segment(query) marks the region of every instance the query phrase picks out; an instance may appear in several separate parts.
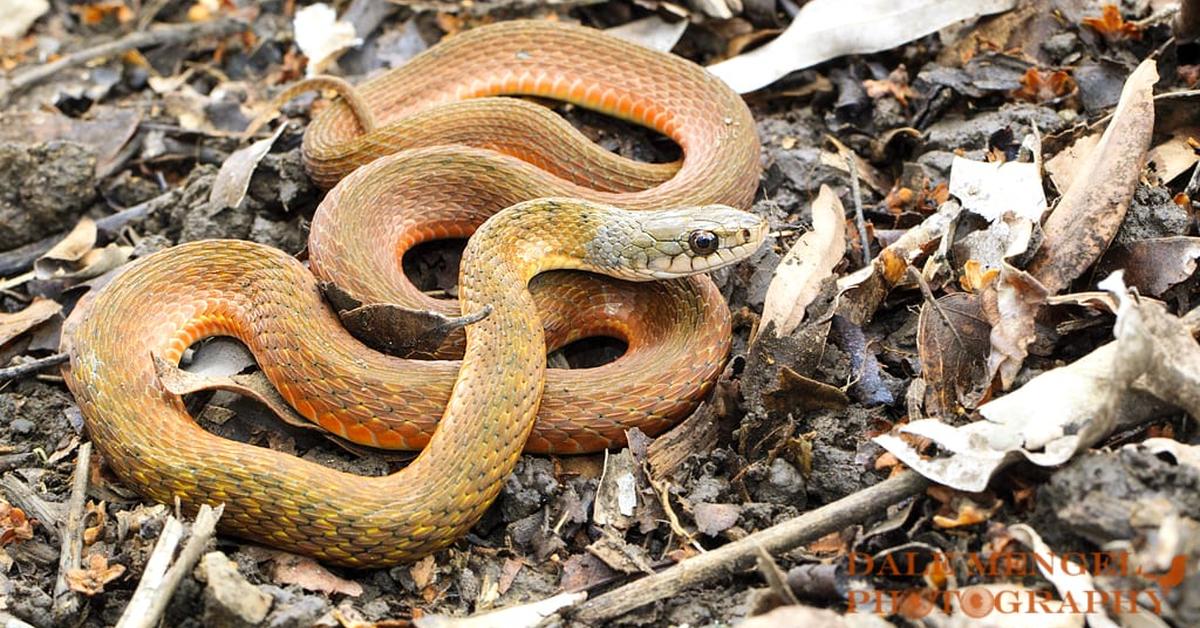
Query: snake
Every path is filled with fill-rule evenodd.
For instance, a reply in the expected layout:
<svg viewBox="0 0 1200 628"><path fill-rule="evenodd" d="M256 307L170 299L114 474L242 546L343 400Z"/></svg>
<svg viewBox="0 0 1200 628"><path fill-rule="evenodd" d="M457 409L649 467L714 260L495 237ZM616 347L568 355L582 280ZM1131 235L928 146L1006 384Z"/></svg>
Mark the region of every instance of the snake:
<svg viewBox="0 0 1200 628"><path fill-rule="evenodd" d="M495 499L522 451L572 453L615 446L631 424L660 431L698 404L728 351L729 309L705 273L745 258L766 238L765 222L741 209L749 205L758 177L757 137L749 111L737 95L696 65L583 28L545 22L507 22L451 36L402 67L348 90L308 126L302 152L313 180L331 186L311 222L308 266L271 247L240 241L189 242L135 261L70 317L63 340L70 359L63 372L97 448L118 476L152 499L186 506L225 503L224 532L350 567L376 567L416 560L459 539ZM411 464L390 476L362 477L207 433L157 378L154 357L176 364L195 341L220 334L242 340L281 395L302 415L352 442L422 451ZM321 279L333 280L361 301L398 304L455 314L490 313L464 330L461 361L403 359L372 352L348 334L320 294ZM601 151L558 115L517 95L563 100L651 128L678 143L683 157L673 164L643 164ZM422 241L466 237L457 302L425 296L404 276L399 260ZM591 335L614 335L629 343L625 356L598 369L546 370L545 351Z"/></svg>

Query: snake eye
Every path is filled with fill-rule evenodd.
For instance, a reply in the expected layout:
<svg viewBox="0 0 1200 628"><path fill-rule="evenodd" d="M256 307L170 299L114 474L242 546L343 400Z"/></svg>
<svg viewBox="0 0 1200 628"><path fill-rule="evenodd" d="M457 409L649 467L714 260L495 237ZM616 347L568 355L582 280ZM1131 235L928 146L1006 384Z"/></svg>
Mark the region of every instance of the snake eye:
<svg viewBox="0 0 1200 628"><path fill-rule="evenodd" d="M693 252L699 255L708 255L716 252L719 242L719 238L715 233L705 230L693 231L689 236L688 241L690 247Z"/></svg>

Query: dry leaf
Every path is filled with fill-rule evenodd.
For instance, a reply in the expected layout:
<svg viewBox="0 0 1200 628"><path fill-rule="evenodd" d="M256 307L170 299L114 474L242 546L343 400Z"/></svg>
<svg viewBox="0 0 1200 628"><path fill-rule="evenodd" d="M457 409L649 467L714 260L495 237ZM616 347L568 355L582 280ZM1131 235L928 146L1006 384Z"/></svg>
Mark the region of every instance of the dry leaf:
<svg viewBox="0 0 1200 628"><path fill-rule="evenodd" d="M85 568L67 570L66 579L70 589L90 597L102 592L105 584L114 580L122 575L125 571L125 566L120 564L109 565L108 560L104 554L90 554L85 561Z"/></svg>
<svg viewBox="0 0 1200 628"><path fill-rule="evenodd" d="M1101 275L1117 269L1123 269L1126 283L1151 296L1159 296L1175 285L1185 281L1195 273L1200 252L1200 237L1174 236L1141 240L1115 247L1107 253L1099 265Z"/></svg>
<svg viewBox="0 0 1200 628"><path fill-rule="evenodd" d="M669 52L680 39L687 27L689 20L683 19L672 22L668 22L657 15L653 14L648 17L632 21L622 25L606 29L606 33L629 42L662 52Z"/></svg>
<svg viewBox="0 0 1200 628"><path fill-rule="evenodd" d="M29 519L21 509L13 506L0 497L0 548L17 541L28 540L33 536L32 526L35 520Z"/></svg>
<svg viewBox="0 0 1200 628"><path fill-rule="evenodd" d="M61 304L51 300L42 298L35 298L33 302L22 310L14 313L0 313L0 346L4 345L15 338L58 315L62 308Z"/></svg>
<svg viewBox="0 0 1200 628"><path fill-rule="evenodd" d="M240 206L244 199L257 166L269 152L271 147L285 129L287 125L279 125L272 135L234 152L226 158L213 182L209 197L209 201L220 207L235 208Z"/></svg>
<svg viewBox="0 0 1200 628"><path fill-rule="evenodd" d="M37 279L83 280L99 276L122 265L128 261L133 250L132 246L119 246L114 243L102 248L95 247L98 234L95 221L85 216L67 236L34 262L34 272Z"/></svg>
<svg viewBox="0 0 1200 628"><path fill-rule="evenodd" d="M914 92L908 83L908 75L905 65L901 64L891 72L885 80L863 80L863 86L868 96L873 99L878 99L889 95L899 102L904 107L908 107L908 100L914 96Z"/></svg>
<svg viewBox="0 0 1200 628"><path fill-rule="evenodd" d="M561 609L577 604L587 598L587 592L564 593L532 603L509 607L469 617L453 617L438 615L428 615L418 618L414 617L413 624L419 628L487 628L499 626L506 628L531 628L538 626Z"/></svg>
<svg viewBox="0 0 1200 628"><path fill-rule="evenodd" d="M987 371L984 365L989 349L990 325L984 317L979 296L956 292L937 299L937 308L927 302L923 304L918 320L917 344L923 376L928 386L925 398L927 415L955 415L959 405L972 408L987 384Z"/></svg>
<svg viewBox="0 0 1200 628"><path fill-rule="evenodd" d="M429 555L414 563L409 569L410 573L417 588L422 589L433 583L436 579L436 563L433 555Z"/></svg>
<svg viewBox="0 0 1200 628"><path fill-rule="evenodd" d="M310 77L321 73L334 61L339 53L348 48L361 45L362 39L357 37L354 25L348 22L338 20L335 9L325 3L316 3L300 9L296 12L293 23L294 41L308 59L306 75Z"/></svg>
<svg viewBox="0 0 1200 628"><path fill-rule="evenodd" d="M90 546L103 537L107 520L106 503L102 501L98 503L89 501L85 504L85 518L90 515L94 518L94 524L84 529L83 538L85 546Z"/></svg>
<svg viewBox="0 0 1200 628"><path fill-rule="evenodd" d="M21 37L27 32L34 22L50 8L48 0L0 0L0 14L4 15L4 19L0 21L0 39Z"/></svg>
<svg viewBox="0 0 1200 628"><path fill-rule="evenodd" d="M290 425L317 430L317 426L295 411L282 396L261 370L248 374L226 375L193 373L181 369L158 356L153 356L156 373L160 383L165 390L179 396L206 390L224 390L236 393L258 401L266 406L279 418Z"/></svg>
<svg viewBox="0 0 1200 628"><path fill-rule="evenodd" d="M362 586L356 582L338 577L311 558L296 555L280 551L271 552L274 565L270 576L274 582L281 585L294 584L306 590L325 593L338 593L354 597L360 596L363 592Z"/></svg>
<svg viewBox="0 0 1200 628"><path fill-rule="evenodd" d="M1073 562L1069 558L1056 556L1033 529L1024 523L1007 527L1006 531L1009 536L1029 549L1035 556L1033 562L1044 577L1053 584L1061 599L1084 600L1099 590L1086 566ZM1084 614L1090 628L1118 628L1118 624L1112 621L1105 612L1105 605L1098 605L1094 608L1090 604Z"/></svg>
<svg viewBox="0 0 1200 628"><path fill-rule="evenodd" d="M1123 220L1142 172L1154 125L1154 105L1152 99L1152 88L1158 77L1154 60L1146 60L1127 79L1112 119L1096 147L1085 161L1044 225L1045 239L1026 270L1052 294L1059 293L1098 259L1108 246Z"/></svg>
<svg viewBox="0 0 1200 628"><path fill-rule="evenodd" d="M740 507L734 504L727 504L699 502L694 505L694 518L698 531L709 536L715 536L736 524L740 516Z"/></svg>
<svg viewBox="0 0 1200 628"><path fill-rule="evenodd" d="M766 86L793 71L803 69L836 57L852 54L863 54L895 48L960 21L1007 10L1016 4L1015 0L859 0L850 11L843 0L811 0L803 5L783 34L768 44L734 58L709 66L709 70L740 93L750 92Z"/></svg>
<svg viewBox="0 0 1200 628"><path fill-rule="evenodd" d="M823 186L812 206L813 230L801 236L780 262L766 293L759 329L765 329L773 323L776 336L789 336L803 320L806 308L819 293L822 281L829 276L840 261L845 250L844 210L840 201L827 186Z"/></svg>
<svg viewBox="0 0 1200 628"><path fill-rule="evenodd" d="M987 359L988 381L999 375L1002 389L1008 390L1024 362L1028 346L1036 337L1036 315L1050 294L1037 280L1027 273L1004 263L997 278L982 294L983 313L992 327L990 335L991 351Z"/></svg>
<svg viewBox="0 0 1200 628"><path fill-rule="evenodd" d="M1128 39L1137 40L1141 38L1140 28L1135 24L1124 21L1117 4L1105 4L1102 8L1102 14L1098 17L1087 17L1082 19L1082 24L1094 30L1110 42Z"/></svg>
<svg viewBox="0 0 1200 628"><path fill-rule="evenodd" d="M1075 81L1063 70L1042 72L1031 66L1021 78L1021 87L1012 92L1012 97L1034 103L1043 103L1055 100L1071 93L1076 89Z"/></svg>
<svg viewBox="0 0 1200 628"><path fill-rule="evenodd" d="M121 151L137 131L142 120L142 113L135 109L96 105L89 111L90 119L75 119L54 111L11 111L0 114L0 141L24 144L32 144L57 140L67 140L94 148L96 152L95 172L98 178L104 178L115 165L119 164Z"/></svg>
<svg viewBox="0 0 1200 628"><path fill-rule="evenodd" d="M1043 189L1039 165L1035 163L1019 162L980 162L954 156L951 167L948 192L958 198L964 208L980 215L994 222L1007 212L1036 221L1040 219L1047 205Z"/></svg>
<svg viewBox="0 0 1200 628"><path fill-rule="evenodd" d="M837 283L840 293L837 314L860 327L868 321L891 288L906 275L910 264L930 249L937 243L962 210L957 202L947 202L920 224L908 230L891 244L886 247L873 259L871 264L849 275L839 278Z"/></svg>

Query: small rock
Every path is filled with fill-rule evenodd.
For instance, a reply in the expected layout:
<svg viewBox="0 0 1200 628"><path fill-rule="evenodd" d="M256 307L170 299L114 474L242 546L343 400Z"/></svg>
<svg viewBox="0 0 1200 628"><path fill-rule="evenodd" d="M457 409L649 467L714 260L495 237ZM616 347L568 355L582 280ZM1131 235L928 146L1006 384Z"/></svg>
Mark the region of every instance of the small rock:
<svg viewBox="0 0 1200 628"><path fill-rule="evenodd" d="M78 218L97 198L94 177L96 158L94 150L82 144L55 141L30 147L14 144L0 144L0 250L8 250L72 227Z"/></svg>
<svg viewBox="0 0 1200 628"><path fill-rule="evenodd" d="M557 492L559 485L554 473L553 465L548 459L524 457L519 462L515 470L506 480L500 496L500 508L505 521L513 522L525 518L539 510L545 502Z"/></svg>
<svg viewBox="0 0 1200 628"><path fill-rule="evenodd" d="M1041 43L1041 47L1051 58L1060 63L1070 55L1078 50L1080 43L1078 36L1074 33L1069 31L1056 34L1050 37Z"/></svg>
<svg viewBox="0 0 1200 628"><path fill-rule="evenodd" d="M741 509L735 504L719 504L702 502L695 504L694 513L695 522L699 531L709 536L715 536L737 523Z"/></svg>
<svg viewBox="0 0 1200 628"><path fill-rule="evenodd" d="M33 432L35 428L35 424L30 420L23 418L15 418L10 424L10 428L13 433L19 435L27 435Z"/></svg>
<svg viewBox="0 0 1200 628"><path fill-rule="evenodd" d="M765 478L750 491L756 501L803 506L806 500L806 483L802 475L789 463L781 458L776 458L770 465L765 474Z"/></svg>
<svg viewBox="0 0 1200 628"><path fill-rule="evenodd" d="M208 583L204 591L204 624L215 626L254 626L263 621L271 607L272 597L247 581L238 571L236 564L221 552L216 551L205 554L197 570L197 578Z"/></svg>

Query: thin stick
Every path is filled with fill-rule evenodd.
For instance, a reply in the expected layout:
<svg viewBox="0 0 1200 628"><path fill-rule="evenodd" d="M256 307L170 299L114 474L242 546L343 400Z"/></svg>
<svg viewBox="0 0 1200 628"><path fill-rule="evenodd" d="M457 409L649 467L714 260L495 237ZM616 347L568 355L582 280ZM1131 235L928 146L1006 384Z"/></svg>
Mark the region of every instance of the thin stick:
<svg viewBox="0 0 1200 628"><path fill-rule="evenodd" d="M58 353L47 357L33 360L5 368L0 368L0 383L15 379L41 370L44 368L61 364L69 360L69 356L67 353Z"/></svg>
<svg viewBox="0 0 1200 628"><path fill-rule="evenodd" d="M131 50L163 45L184 43L207 36L228 36L248 28L246 23L238 20L225 18L206 22L202 22L150 31L137 31L115 40L66 55L52 62L43 64L15 75L5 84L0 84L0 103L7 101L9 97L68 68L85 64L96 59L116 56Z"/></svg>
<svg viewBox="0 0 1200 628"><path fill-rule="evenodd" d="M573 618L586 624L596 625L654 601L669 598L688 588L729 574L753 565L758 554L757 545L774 554L782 553L846 527L884 513L889 506L921 493L929 482L913 471L905 472L832 503L719 548L686 560L662 572L639 579L593 599L579 608Z"/></svg>
<svg viewBox="0 0 1200 628"><path fill-rule="evenodd" d="M851 188L855 209L856 223L862 247L862 266L869 264L872 259L870 248L869 239L866 228L857 166L852 152L848 151L845 156L850 176Z"/></svg>
<svg viewBox="0 0 1200 628"><path fill-rule="evenodd" d="M117 624L117 628L125 628L135 625L149 614L149 610L162 589L163 580L175 551L183 535L183 524L173 516L169 516L147 562L141 579L134 593Z"/></svg>
<svg viewBox="0 0 1200 628"><path fill-rule="evenodd" d="M63 624L80 610L80 596L70 589L66 577L70 570L80 568L82 563L83 542L84 506L86 499L92 444L88 442L80 445L78 452L70 497L67 503L67 515L61 530L61 547L58 574L54 591L53 615L57 623Z"/></svg>
<svg viewBox="0 0 1200 628"><path fill-rule="evenodd" d="M145 594L152 598L139 610L139 614L134 614L127 608L119 623L117 628L153 628L158 624L175 590L186 574L191 572L213 535L224 508L223 504L214 508L202 504L192 526L191 535L176 561L165 574L152 592Z"/></svg>

